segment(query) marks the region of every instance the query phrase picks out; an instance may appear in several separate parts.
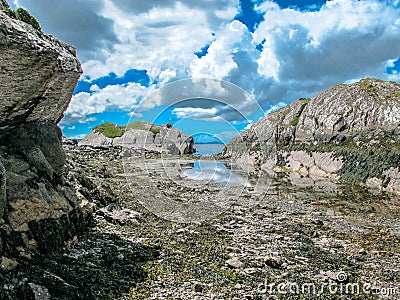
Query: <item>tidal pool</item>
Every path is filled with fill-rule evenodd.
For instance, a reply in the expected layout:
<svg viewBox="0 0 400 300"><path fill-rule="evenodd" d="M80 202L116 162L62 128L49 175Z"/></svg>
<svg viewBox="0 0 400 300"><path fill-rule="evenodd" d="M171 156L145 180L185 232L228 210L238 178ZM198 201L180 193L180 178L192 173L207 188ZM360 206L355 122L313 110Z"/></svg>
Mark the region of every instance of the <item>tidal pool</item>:
<svg viewBox="0 0 400 300"><path fill-rule="evenodd" d="M247 180L248 179L233 173L230 169L229 170L223 162L215 161L205 161L201 160L199 161L195 161L193 168L188 170L184 171L182 175L190 179L195 180L203 180L227 186L244 186L249 187L250 185Z"/></svg>

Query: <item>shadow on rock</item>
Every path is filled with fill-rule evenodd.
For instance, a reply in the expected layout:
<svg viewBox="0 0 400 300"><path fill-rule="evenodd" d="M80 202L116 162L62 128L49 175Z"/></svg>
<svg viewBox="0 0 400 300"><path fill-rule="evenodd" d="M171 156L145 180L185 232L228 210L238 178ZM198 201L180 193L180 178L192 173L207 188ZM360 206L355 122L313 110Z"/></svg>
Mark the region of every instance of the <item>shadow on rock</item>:
<svg viewBox="0 0 400 300"><path fill-rule="evenodd" d="M91 232L85 235L68 250L58 254L35 257L31 260L21 261L16 269L5 276L4 280L8 277L10 284L6 284L0 292L0 299L100 299L117 298L129 293L129 289L138 283L146 280L148 274L142 267L147 261L156 259L159 255L160 249L124 240L114 234Z"/></svg>

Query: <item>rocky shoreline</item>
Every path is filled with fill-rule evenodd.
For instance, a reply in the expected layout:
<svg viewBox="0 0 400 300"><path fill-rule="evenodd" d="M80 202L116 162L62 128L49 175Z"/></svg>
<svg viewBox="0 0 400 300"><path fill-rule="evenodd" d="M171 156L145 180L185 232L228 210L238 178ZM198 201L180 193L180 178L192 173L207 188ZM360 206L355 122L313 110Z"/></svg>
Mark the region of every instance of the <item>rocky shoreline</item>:
<svg viewBox="0 0 400 300"><path fill-rule="evenodd" d="M0 4L0 80L2 105L0 109L0 299L308 299L353 299L398 298L400 294L400 198L395 193L400 190L399 159L400 86L396 83L367 79L348 86L339 85L311 99L301 99L261 120L229 144L222 155L207 157L209 161L217 158L228 172L215 169L215 177L230 174L245 178L246 184L226 185L188 178L185 172L192 169L199 158L193 155L193 139L170 125L131 123L124 127L109 123L99 127L81 144L63 138L57 123L62 119L82 70L74 48L48 35L2 10L9 6L2 0Z"/></svg>
<svg viewBox="0 0 400 300"><path fill-rule="evenodd" d="M74 239L60 252L38 254L29 260L18 261L18 265L3 271L1 276L5 283L0 294L2 299L20 299L22 295L28 298L33 295L39 299L265 299L276 297L284 299L300 299L316 297L311 294L281 294L273 287L281 283L297 285L313 284L317 287L352 283L367 284L370 290L361 291L360 295L340 293L330 294L327 290L319 296L328 299L344 298L355 299L395 298L395 292L400 293L399 228L399 199L382 194L371 194L361 188L342 186L339 193L328 193L295 186L279 181L260 184L258 190L229 188L212 184L204 185L193 181L178 183L164 167L171 161L176 161L176 157L150 158L147 163L155 167L144 169L137 164L135 169L143 184L158 187L159 192L176 198L190 196L193 201L207 201L209 195L221 193L230 199L230 206L224 206L220 213L198 222L183 223L169 220L146 209L140 202L141 190L130 187L125 175L124 162L117 149L97 149L70 144L65 145L68 165L75 173L75 178L86 181L79 190L98 200L91 203L94 213L92 226L84 235ZM262 289L265 284L276 284L269 290ZM190 184L193 188L188 190L181 184ZM91 174L81 179L78 174ZM385 296L381 291L389 291Z"/></svg>

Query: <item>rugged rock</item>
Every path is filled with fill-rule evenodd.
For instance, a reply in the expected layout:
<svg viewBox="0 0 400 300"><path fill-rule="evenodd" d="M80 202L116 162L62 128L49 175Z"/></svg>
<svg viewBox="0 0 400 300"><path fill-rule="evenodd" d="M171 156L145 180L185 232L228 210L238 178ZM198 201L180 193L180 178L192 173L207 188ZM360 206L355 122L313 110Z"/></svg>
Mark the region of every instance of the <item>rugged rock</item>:
<svg viewBox="0 0 400 300"><path fill-rule="evenodd" d="M280 173L287 173L294 172L305 178L312 177L328 178L345 182L359 183L393 192L398 190L399 182L396 175L399 171L400 137L400 85L394 82L389 82L370 78L348 85L337 85L317 95L311 99L302 98L262 119L230 142L224 150L222 155L233 157L238 161L251 164Z"/></svg>
<svg viewBox="0 0 400 300"><path fill-rule="evenodd" d="M0 122L0 137L3 137L12 130L22 124L29 121L48 121L55 124L61 119L70 101L73 91L82 71L79 62L76 57L74 48L63 43L51 36L34 29L28 24L11 18L0 10L0 83L1 91Z"/></svg>
<svg viewBox="0 0 400 300"><path fill-rule="evenodd" d="M52 37L34 29L28 24L10 18L0 10L0 184L0 257L4 257L2 265L6 265L10 258L24 256L29 258L37 252L52 252L65 242L84 230L90 220L85 204L66 180L65 162L66 158L61 142L61 131L56 124L61 118L70 101L74 89L82 70L74 49ZM44 292L40 286L28 285L33 294ZM0 1L0 8L7 7L6 2Z"/></svg>
<svg viewBox="0 0 400 300"><path fill-rule="evenodd" d="M144 123L144 129L136 129L128 128L121 133L121 136L112 137L108 137L102 132L95 128L83 140L79 142L79 145L83 145L96 147L113 146L119 146L124 148L129 151L131 149L142 149L159 153L176 155L191 154L195 152L194 145L194 141L192 137L187 135L178 129L165 125L154 127L158 130L153 132L149 130L153 126L149 123Z"/></svg>
<svg viewBox="0 0 400 300"><path fill-rule="evenodd" d="M9 8L9 7L8 3L4 0L0 0L0 9Z"/></svg>

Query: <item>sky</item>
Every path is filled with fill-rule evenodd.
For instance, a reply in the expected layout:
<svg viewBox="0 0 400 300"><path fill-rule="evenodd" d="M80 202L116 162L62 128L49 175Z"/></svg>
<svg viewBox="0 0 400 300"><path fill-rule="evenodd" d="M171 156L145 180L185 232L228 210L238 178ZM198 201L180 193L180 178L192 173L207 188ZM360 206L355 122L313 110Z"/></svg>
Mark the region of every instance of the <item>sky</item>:
<svg viewBox="0 0 400 300"><path fill-rule="evenodd" d="M371 77L400 82L400 0L333 0L329 1L311 0L296 1L282 0L271 1L263 0L152 0L71 0L67 1L49 0L9 0L12 8L23 7L29 10L39 21L44 31L76 47L84 72L80 79L69 106L60 124L64 134L70 138L82 138L98 124L112 122L122 125L138 120L162 124L170 122L176 127L193 136L197 142L228 141L267 113L278 109L302 97L310 97L336 84L353 82L366 77Z"/></svg>

